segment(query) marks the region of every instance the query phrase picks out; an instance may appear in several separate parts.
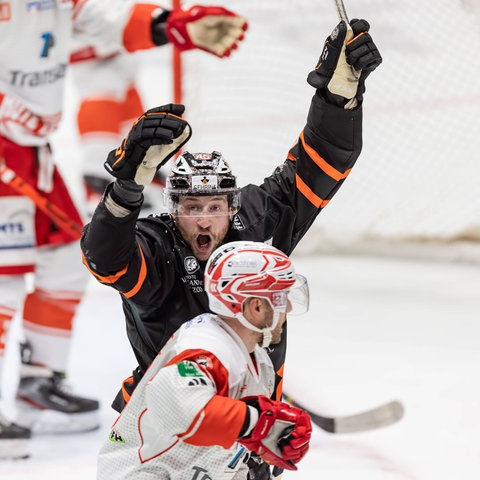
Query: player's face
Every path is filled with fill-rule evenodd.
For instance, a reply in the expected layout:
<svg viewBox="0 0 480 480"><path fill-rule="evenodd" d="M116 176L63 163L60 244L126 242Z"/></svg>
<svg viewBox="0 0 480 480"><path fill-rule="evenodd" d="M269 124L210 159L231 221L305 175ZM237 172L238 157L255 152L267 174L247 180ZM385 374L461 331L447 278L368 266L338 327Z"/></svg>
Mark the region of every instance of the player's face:
<svg viewBox="0 0 480 480"><path fill-rule="evenodd" d="M272 337L271 344L275 345L280 343L281 341L282 334L283 330L283 326L286 320L286 314L284 313L280 313L280 317L278 322L276 326L272 331Z"/></svg>
<svg viewBox="0 0 480 480"><path fill-rule="evenodd" d="M213 250L222 244L230 226L230 212L226 194L217 196L187 196L179 198L178 210L178 214L174 216L176 225L182 236L191 248L196 258L201 261L207 261Z"/></svg>
<svg viewBox="0 0 480 480"><path fill-rule="evenodd" d="M286 320L286 312L280 312L278 322L274 329L271 331L272 335L271 345L275 345L280 343L282 338L283 326ZM265 306L266 306L264 318L259 326L261 328L267 326L271 326L273 322L274 310L269 303L265 300ZM261 344L263 339L261 338L259 342ZM262 333L260 336L262 337Z"/></svg>

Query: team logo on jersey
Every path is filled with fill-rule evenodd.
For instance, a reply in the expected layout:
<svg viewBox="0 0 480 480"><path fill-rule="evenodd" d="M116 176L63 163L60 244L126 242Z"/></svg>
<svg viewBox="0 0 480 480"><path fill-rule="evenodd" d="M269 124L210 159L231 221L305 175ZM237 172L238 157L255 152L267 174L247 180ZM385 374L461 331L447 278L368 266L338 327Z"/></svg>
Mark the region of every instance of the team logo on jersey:
<svg viewBox="0 0 480 480"><path fill-rule="evenodd" d="M108 437L110 441L116 443L126 443L124 439L117 433L113 430L112 429Z"/></svg>
<svg viewBox="0 0 480 480"><path fill-rule="evenodd" d="M211 369L213 365L211 360L209 357L202 355L199 356L195 358L195 363L196 363L203 366L208 369Z"/></svg>
<svg viewBox="0 0 480 480"><path fill-rule="evenodd" d="M192 476L192 480L212 480L212 477L209 475L208 470L198 466L194 466L193 465L192 470L194 470L194 475Z"/></svg>
<svg viewBox="0 0 480 480"><path fill-rule="evenodd" d="M190 256L185 258L184 263L187 273L191 274L198 270L199 268L199 264L196 258L192 256Z"/></svg>
<svg viewBox="0 0 480 480"><path fill-rule="evenodd" d="M11 7L10 2L0 2L0 21L9 21L11 18Z"/></svg>
<svg viewBox="0 0 480 480"><path fill-rule="evenodd" d="M195 363L195 362L185 360L177 364L177 369L181 377L202 377L204 376L202 372L198 369L198 367Z"/></svg>
<svg viewBox="0 0 480 480"><path fill-rule="evenodd" d="M243 222L240 217L241 216L235 215L233 219L233 228L240 231L243 230L245 230L245 226Z"/></svg>
<svg viewBox="0 0 480 480"><path fill-rule="evenodd" d="M2 209L0 212L0 250L12 248L17 249L27 249L32 248L35 244L35 228L33 222L33 207L27 199L18 199L20 197L2 198Z"/></svg>

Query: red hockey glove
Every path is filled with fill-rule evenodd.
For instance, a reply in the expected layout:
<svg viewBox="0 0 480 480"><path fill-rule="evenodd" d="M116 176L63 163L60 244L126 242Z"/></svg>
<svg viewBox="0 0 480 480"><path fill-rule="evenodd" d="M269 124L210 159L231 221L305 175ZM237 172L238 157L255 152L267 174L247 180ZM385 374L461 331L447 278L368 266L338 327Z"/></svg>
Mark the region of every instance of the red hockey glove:
<svg viewBox="0 0 480 480"><path fill-rule="evenodd" d="M332 33L326 40L316 68L308 76L308 83L318 89L327 88L329 93L347 100L356 99L345 108L352 108L361 102L365 89L364 84L365 78L383 61L368 31L370 27L366 20L353 19L348 26L343 20L336 26Z"/></svg>
<svg viewBox="0 0 480 480"><path fill-rule="evenodd" d="M133 180L139 185L148 185L153 179L157 170L164 164L187 142L191 135L190 125L181 116L185 109L183 105L169 104L148 110L136 120L128 134L118 148L110 152L104 165L107 171L115 177L124 180Z"/></svg>
<svg viewBox="0 0 480 480"><path fill-rule="evenodd" d="M251 451L259 455L267 462L282 468L293 470L297 469L296 465L305 455L308 451L312 428L310 418L306 412L283 402L274 401L265 396L254 396L242 398L247 404L257 409L260 417L247 437L242 437L238 441Z"/></svg>
<svg viewBox="0 0 480 480"><path fill-rule="evenodd" d="M198 48L220 57L226 57L230 55L231 51L237 48L238 44L244 37L244 32L248 27L246 19L223 7L195 5L185 10L180 8L172 10L168 17L165 27L165 32L169 41L182 51Z"/></svg>

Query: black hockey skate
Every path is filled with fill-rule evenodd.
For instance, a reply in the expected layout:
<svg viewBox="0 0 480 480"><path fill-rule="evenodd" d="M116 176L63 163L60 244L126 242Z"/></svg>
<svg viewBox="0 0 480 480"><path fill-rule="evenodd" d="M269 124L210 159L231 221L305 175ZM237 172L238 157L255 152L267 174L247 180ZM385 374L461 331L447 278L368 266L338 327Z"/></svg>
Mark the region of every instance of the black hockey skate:
<svg viewBox="0 0 480 480"><path fill-rule="evenodd" d="M93 430L100 426L99 415L99 404L97 400L85 398L71 393L69 389L65 384L65 374L54 372L48 368L31 364L26 362L28 346L22 345L22 363L20 371L20 380L17 392L18 424L31 429L33 433L68 433L83 432Z"/></svg>
<svg viewBox="0 0 480 480"><path fill-rule="evenodd" d="M29 440L31 437L31 432L28 428L24 428L14 423L9 421L0 415L0 460L13 460L27 458L29 457Z"/></svg>

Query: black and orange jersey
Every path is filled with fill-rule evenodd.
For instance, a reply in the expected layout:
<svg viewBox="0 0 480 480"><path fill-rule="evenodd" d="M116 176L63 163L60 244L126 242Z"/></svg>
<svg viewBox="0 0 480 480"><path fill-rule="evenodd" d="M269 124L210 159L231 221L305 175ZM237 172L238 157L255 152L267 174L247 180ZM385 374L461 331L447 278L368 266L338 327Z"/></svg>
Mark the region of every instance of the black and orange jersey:
<svg viewBox="0 0 480 480"><path fill-rule="evenodd" d="M168 215L153 216L138 220L139 208L124 218L114 217L101 201L85 230L81 242L85 265L99 281L120 291L127 324L127 334L139 364L135 380L142 374L175 330L185 322L199 314L209 311L207 296L203 288L204 264L197 260ZM285 161L260 185L248 185L242 188L241 196L242 202L241 209L234 217L225 242L240 240L268 242L290 255L316 218L338 190L356 162L362 147L362 109L346 110L329 104L317 93L313 98L305 126L297 142L290 150ZM286 352L286 328L282 344L271 348L271 357L277 373L277 384L281 383L281 374ZM127 391L132 389L132 382L125 385Z"/></svg>

